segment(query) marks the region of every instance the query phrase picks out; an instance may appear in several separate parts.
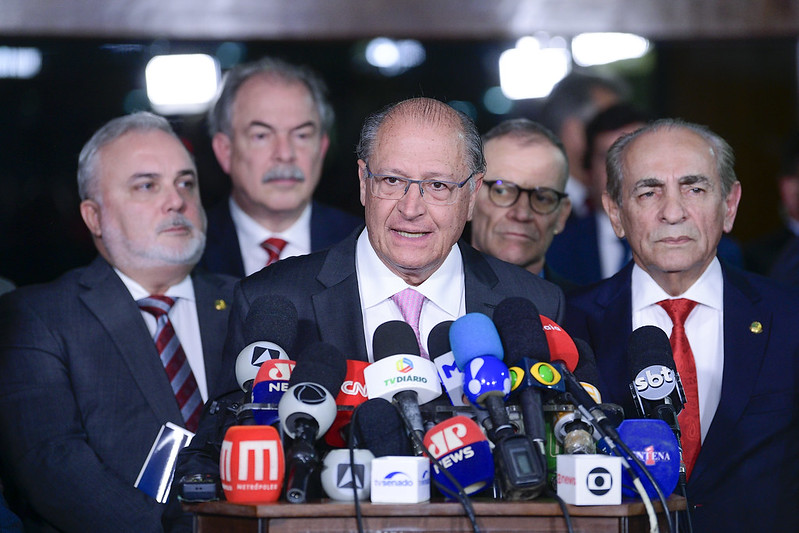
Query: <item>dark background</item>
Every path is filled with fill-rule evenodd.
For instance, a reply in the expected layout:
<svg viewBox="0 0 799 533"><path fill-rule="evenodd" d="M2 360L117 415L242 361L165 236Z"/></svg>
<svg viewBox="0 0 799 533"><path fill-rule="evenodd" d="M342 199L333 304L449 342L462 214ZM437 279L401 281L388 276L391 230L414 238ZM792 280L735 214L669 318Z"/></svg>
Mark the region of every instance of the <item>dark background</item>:
<svg viewBox="0 0 799 533"><path fill-rule="evenodd" d="M88 262L96 254L78 211L76 176L77 154L94 131L108 120L136 109L147 109L143 71L148 60L157 53L216 52L222 41L196 41L0 38L0 46L37 46L44 55L41 73L31 80L0 79L0 274L22 285L51 279L68 269ZM787 37L756 39L671 40L654 41L654 50L645 60L615 66L615 73L625 78L634 89L634 100L660 116L676 116L707 125L727 139L738 154L737 172L743 185L743 198L733 235L743 243L780 225L775 181L781 144L797 125L797 80L796 39ZM485 89L499 84L497 64L500 53L514 45L515 40L422 40L427 52L427 62L396 77L384 77L358 59L366 40L305 41L239 41L242 62L270 54L314 67L327 80L337 119L322 181L315 195L321 200L359 214L354 150L362 120L369 113L393 101L420 95L472 103L478 128L483 132L506 117L526 116L535 119L540 101L517 101L507 115L492 115L481 104ZM203 202L207 207L223 199L230 185L213 158L203 116L170 117L178 131L193 147L200 175Z"/></svg>

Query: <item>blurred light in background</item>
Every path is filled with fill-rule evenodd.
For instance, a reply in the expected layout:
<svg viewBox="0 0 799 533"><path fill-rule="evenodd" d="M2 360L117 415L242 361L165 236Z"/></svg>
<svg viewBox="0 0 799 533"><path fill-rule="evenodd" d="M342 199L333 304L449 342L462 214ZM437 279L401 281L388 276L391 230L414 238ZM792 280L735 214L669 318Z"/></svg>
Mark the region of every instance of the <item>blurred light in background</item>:
<svg viewBox="0 0 799 533"><path fill-rule="evenodd" d="M154 111L164 115L201 113L206 111L216 94L220 78L220 68L216 59L206 54L178 54L155 56L149 61L145 69L146 88L147 96Z"/></svg>
<svg viewBox="0 0 799 533"><path fill-rule="evenodd" d="M557 82L567 75L571 70L571 56L564 39L558 37L550 39L545 33L534 37L524 37L518 41L515 48L507 50L500 55L499 62L499 73L501 88L505 96L512 100L546 97Z"/></svg>
<svg viewBox="0 0 799 533"><path fill-rule="evenodd" d="M0 47L0 78L15 78L28 79L37 75L41 71L42 57L41 53L37 48L17 47Z"/></svg>
<svg viewBox="0 0 799 533"><path fill-rule="evenodd" d="M365 57L368 63L377 68L385 76L395 76L421 64L426 60L426 53L422 44L415 40L395 40L383 37L379 37L371 40L367 45L365 51Z"/></svg>
<svg viewBox="0 0 799 533"><path fill-rule="evenodd" d="M648 40L638 35L626 33L584 33L576 36L572 39L571 50L573 59L576 64L584 67L598 65L602 65L622 60L639 58L645 55L650 48L650 44Z"/></svg>
<svg viewBox="0 0 799 533"><path fill-rule="evenodd" d="M490 113L498 115L507 114L511 109L513 105L513 102L505 96L500 86L490 87L484 94L483 99L483 105Z"/></svg>

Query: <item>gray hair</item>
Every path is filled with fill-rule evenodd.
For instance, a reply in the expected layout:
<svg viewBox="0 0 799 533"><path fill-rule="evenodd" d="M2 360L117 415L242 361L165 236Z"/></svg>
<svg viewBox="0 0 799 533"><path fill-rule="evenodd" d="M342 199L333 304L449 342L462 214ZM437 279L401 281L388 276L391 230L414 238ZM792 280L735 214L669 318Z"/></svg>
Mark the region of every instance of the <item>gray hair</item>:
<svg viewBox="0 0 799 533"><path fill-rule="evenodd" d="M326 84L318 74L308 67L291 64L280 59L265 57L257 61L237 65L228 71L225 76L215 102L208 112L208 129L211 137L220 132L232 137L232 116L234 103L239 90L246 81L256 76L272 77L290 83L301 83L308 89L320 118L322 131L330 133L334 120L334 110L327 97L328 92Z"/></svg>
<svg viewBox="0 0 799 533"><path fill-rule="evenodd" d="M149 112L137 112L132 114L113 119L97 130L83 147L79 155L77 176L79 196L81 200L92 198L98 201L96 188L99 176L97 175L98 153L103 147L130 132L144 132L160 130L181 141L165 118Z"/></svg>
<svg viewBox="0 0 799 533"><path fill-rule="evenodd" d="M379 130L384 123L400 116L410 118L430 124L440 123L444 124L448 123L459 128L459 135L463 139L467 159L465 163L472 174L477 174L485 171L485 160L483 155L481 138L476 126L470 117L446 104L434 99L423 97L418 97L394 103L371 115L364 122L356 150L356 154L358 158L368 163L375 146ZM473 190L475 186L475 181L471 179L469 187Z"/></svg>
<svg viewBox="0 0 799 533"><path fill-rule="evenodd" d="M491 140L506 137L516 140L519 144L526 145L537 143L548 143L554 146L561 154L563 158L563 163L560 175L560 183L564 187L569 175L568 157L562 142L552 131L541 124L526 118L517 118L515 119L505 120L492 128L482 136L482 141L484 145Z"/></svg>
<svg viewBox="0 0 799 533"><path fill-rule="evenodd" d="M622 186L624 174L624 160L631 144L634 140L644 134L666 130L685 129L698 135L709 144L716 163L716 169L720 178L722 195L725 199L729 194L734 184L738 181L734 169L735 158L733 149L724 139L705 126L684 121L680 119L659 119L633 132L622 136L609 149L606 162L607 170L607 192L617 205L622 206Z"/></svg>
<svg viewBox="0 0 799 533"><path fill-rule="evenodd" d="M594 93L597 89L604 90L616 95L619 100L625 100L629 97L630 91L628 85L622 79L610 78L589 72L579 71L574 71L559 81L544 102L539 117L542 124L554 131L559 132L564 122L571 117L577 117L583 122L588 122L598 110L595 101Z"/></svg>

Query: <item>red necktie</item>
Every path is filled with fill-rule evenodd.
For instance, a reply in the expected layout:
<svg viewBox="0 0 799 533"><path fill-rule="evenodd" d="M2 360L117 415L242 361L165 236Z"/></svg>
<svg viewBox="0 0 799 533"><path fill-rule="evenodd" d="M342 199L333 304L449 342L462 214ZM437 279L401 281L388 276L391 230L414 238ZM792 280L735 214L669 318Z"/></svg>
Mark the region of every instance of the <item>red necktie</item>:
<svg viewBox="0 0 799 533"><path fill-rule="evenodd" d="M413 289L408 288L393 295L391 298L398 307L404 319L413 329L420 351L421 356L429 359L429 356L423 346L421 340L419 328L421 310L425 299L424 295Z"/></svg>
<svg viewBox="0 0 799 533"><path fill-rule="evenodd" d="M266 265L268 266L279 260L280 253L287 243L285 240L273 237L268 239L267 239L261 243L261 247L268 253L268 259Z"/></svg>
<svg viewBox="0 0 799 533"><path fill-rule="evenodd" d="M666 311L673 323L670 339L677 371L680 376L686 397L686 401L683 411L679 414L678 419L680 426L683 457L686 468L686 476L690 476L701 446L701 431L699 413L698 388L695 361L684 327L685 321L698 302L682 298L665 300L658 302Z"/></svg>
<svg viewBox="0 0 799 533"><path fill-rule="evenodd" d="M196 432L203 405L199 389L179 340L168 317L168 313L174 302L172 298L161 295L152 295L137 301L140 308L154 316L156 320L155 344L185 422L185 427L191 431Z"/></svg>

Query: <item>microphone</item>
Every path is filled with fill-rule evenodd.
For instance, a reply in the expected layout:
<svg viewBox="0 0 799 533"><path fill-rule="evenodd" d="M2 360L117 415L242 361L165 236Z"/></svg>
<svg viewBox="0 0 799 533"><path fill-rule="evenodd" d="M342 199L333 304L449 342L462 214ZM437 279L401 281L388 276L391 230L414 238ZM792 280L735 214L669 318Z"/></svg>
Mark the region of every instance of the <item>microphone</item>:
<svg viewBox="0 0 799 533"><path fill-rule="evenodd" d="M366 400L356 408L353 415L354 420L352 430L356 448L367 449L376 457L393 456L412 456L412 449L402 419L397 409L390 401L380 398Z"/></svg>
<svg viewBox="0 0 799 533"><path fill-rule="evenodd" d="M510 392L510 373L502 361L504 350L497 330L490 318L479 313L468 313L454 322L450 330L450 340L456 363L464 372L464 390L471 403L487 410L493 427L490 435L495 445L494 457L503 497L514 500L531 499L539 495L546 483L546 469L541 451L536 450L532 440L526 435L516 435L511 424L503 401Z"/></svg>
<svg viewBox="0 0 799 533"><path fill-rule="evenodd" d="M302 503L306 501L309 479L319 471L320 459L314 445L315 440L321 437L331 426L336 416L336 407L334 397L339 391L346 373L346 359L336 347L324 342L316 342L306 347L297 357L297 363L289 381L289 388L278 403L278 412L282 429L293 441L286 454L287 479L286 490L286 499L291 503Z"/></svg>
<svg viewBox="0 0 799 533"><path fill-rule="evenodd" d="M369 364L368 362L347 359L347 371L339 393L336 397L337 415L331 427L324 435L325 442L331 446L339 448L347 447L347 435L355 407L366 401L367 397L364 374L364 370Z"/></svg>
<svg viewBox="0 0 799 533"><path fill-rule="evenodd" d="M277 501L281 492L285 470L283 448L280 438L273 426L232 426L226 432L221 448L219 464L221 483L226 499L232 503L247 504L269 503Z"/></svg>
<svg viewBox="0 0 799 533"><path fill-rule="evenodd" d="M659 419L667 423L674 433L679 438L680 430L677 416L682 409L685 402L685 394L674 362L671 345L665 332L656 326L647 325L640 327L633 331L629 339L627 351L628 364L632 381L630 389L637 412L641 417Z"/></svg>
<svg viewBox="0 0 799 533"><path fill-rule="evenodd" d="M436 325L431 331L428 337L428 352L437 369L442 386L453 406L466 406L463 393L463 374L456 364L450 343L449 331L454 321L445 321Z"/></svg>
<svg viewBox="0 0 799 533"><path fill-rule="evenodd" d="M350 462L350 449L333 449L328 452L323 460L321 474L321 483L325 492L331 499L341 501L354 501L354 488L357 492L358 500L365 500L369 498L371 490L371 462L375 457L369 450L357 449L352 450L354 461Z"/></svg>
<svg viewBox="0 0 799 533"><path fill-rule="evenodd" d="M393 401L397 404L410 432L415 433L419 438L411 440L417 455L423 455L421 441L424 435L423 419L419 406L433 400L442 394L435 364L419 356L419 348L411 326L403 321L389 321L380 325L375 331L373 339L373 351L375 362L364 369L364 376L369 399L380 398Z"/></svg>
<svg viewBox="0 0 799 533"><path fill-rule="evenodd" d="M262 425L273 425L279 421L279 417L277 407L283 395L288 388L289 380L296 363L290 360L278 359L270 359L263 362L252 385L252 404L245 404L239 409L251 409L255 424Z"/></svg>
<svg viewBox="0 0 799 533"><path fill-rule="evenodd" d="M424 445L428 450L455 479L467 495L475 494L490 486L494 478L494 465L490 445L480 428L473 420L465 416L459 415L443 421L431 428L424 438ZM433 467L433 480L452 498L459 490L434 462Z"/></svg>
<svg viewBox="0 0 799 533"><path fill-rule="evenodd" d="M254 300L242 326L242 333L244 341L248 345L238 354L235 370L237 381L244 392L249 393L252 389L252 384L263 362L270 359L289 359L288 351L293 349L296 339L298 323L298 314L294 305L289 299L279 295L265 295ZM271 340L263 340L265 337Z"/></svg>

